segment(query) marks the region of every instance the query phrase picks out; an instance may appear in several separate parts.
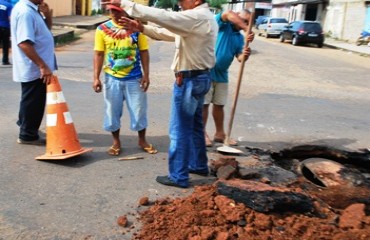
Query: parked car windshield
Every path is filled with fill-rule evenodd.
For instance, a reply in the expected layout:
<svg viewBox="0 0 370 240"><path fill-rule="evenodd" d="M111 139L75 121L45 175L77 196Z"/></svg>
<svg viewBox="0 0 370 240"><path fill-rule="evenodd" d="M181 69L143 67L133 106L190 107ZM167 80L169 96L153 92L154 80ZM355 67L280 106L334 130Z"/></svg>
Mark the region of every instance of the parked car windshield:
<svg viewBox="0 0 370 240"><path fill-rule="evenodd" d="M278 18L272 18L271 20L270 18L270 23L287 23L289 22L285 19L281 18L282 19Z"/></svg>
<svg viewBox="0 0 370 240"><path fill-rule="evenodd" d="M317 23L305 23L304 26L304 30L307 31L322 31L321 26Z"/></svg>

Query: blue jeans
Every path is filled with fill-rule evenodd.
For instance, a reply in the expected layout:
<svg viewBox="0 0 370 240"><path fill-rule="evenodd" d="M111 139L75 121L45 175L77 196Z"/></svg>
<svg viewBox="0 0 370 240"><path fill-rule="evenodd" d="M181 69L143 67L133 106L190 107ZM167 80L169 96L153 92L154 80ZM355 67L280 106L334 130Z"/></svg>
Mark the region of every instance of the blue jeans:
<svg viewBox="0 0 370 240"><path fill-rule="evenodd" d="M121 127L120 117L121 119L123 112L123 106L125 100L130 117L130 129L134 131L140 131L147 128L147 95L140 87L140 80L142 79L121 81L116 79L110 75L106 73L103 89L105 105L105 110L103 127L105 131L113 132L119 130Z"/></svg>
<svg viewBox="0 0 370 240"><path fill-rule="evenodd" d="M207 158L204 134L204 127L202 117L202 112L205 94L209 91L211 81L210 74L203 74L192 78L184 78L181 87L174 83L169 133L170 137L169 156L169 179L178 184L179 185L187 187L189 178L189 169L192 170L204 172L208 172Z"/></svg>

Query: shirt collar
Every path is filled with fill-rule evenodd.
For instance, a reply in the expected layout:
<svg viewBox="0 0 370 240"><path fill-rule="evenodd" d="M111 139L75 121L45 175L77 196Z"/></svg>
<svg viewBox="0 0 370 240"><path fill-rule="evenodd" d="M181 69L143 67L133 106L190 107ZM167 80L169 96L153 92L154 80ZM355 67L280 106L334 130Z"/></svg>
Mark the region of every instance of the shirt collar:
<svg viewBox="0 0 370 240"><path fill-rule="evenodd" d="M24 3L37 11L38 11L38 6L33 3L29 0L19 0L22 1Z"/></svg>
<svg viewBox="0 0 370 240"><path fill-rule="evenodd" d="M122 28L124 27L118 24L112 19L111 20L112 25L116 27L117 28Z"/></svg>

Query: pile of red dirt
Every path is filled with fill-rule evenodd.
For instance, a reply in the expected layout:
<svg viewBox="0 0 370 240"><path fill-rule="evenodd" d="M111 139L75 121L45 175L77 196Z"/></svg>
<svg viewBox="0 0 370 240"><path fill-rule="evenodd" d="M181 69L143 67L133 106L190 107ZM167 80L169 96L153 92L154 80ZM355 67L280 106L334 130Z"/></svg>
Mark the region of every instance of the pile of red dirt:
<svg viewBox="0 0 370 240"><path fill-rule="evenodd" d="M182 198L157 200L152 206L140 213L140 220L142 224L140 231L134 234L133 239L142 240L214 240L230 240L237 239L260 240L271 239L275 240L302 239L328 239L347 240L370 239L370 216L366 216L366 203L356 203L355 198L348 198L341 202L342 209L334 208L320 200L315 202L316 212L304 214L288 213L260 213L217 193L216 185L197 186L189 197ZM345 189L337 189L325 194L318 191L315 196L325 197L327 201L336 202ZM363 194L369 194L368 189L364 189Z"/></svg>

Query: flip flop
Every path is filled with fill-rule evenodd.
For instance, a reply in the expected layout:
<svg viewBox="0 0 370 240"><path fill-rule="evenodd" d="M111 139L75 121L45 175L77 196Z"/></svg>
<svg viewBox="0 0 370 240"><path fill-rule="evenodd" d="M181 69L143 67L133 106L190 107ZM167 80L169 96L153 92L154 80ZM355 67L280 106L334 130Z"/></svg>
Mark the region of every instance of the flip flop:
<svg viewBox="0 0 370 240"><path fill-rule="evenodd" d="M112 156L116 156L120 155L121 151L121 148L117 148L113 146L112 146L108 149L107 153Z"/></svg>
<svg viewBox="0 0 370 240"><path fill-rule="evenodd" d="M207 136L206 135L205 140L206 147L212 147L213 145L213 144L209 137Z"/></svg>
<svg viewBox="0 0 370 240"><path fill-rule="evenodd" d="M231 146L238 146L238 142L237 141L230 138L229 141L228 145ZM214 138L214 142L220 143L224 143L224 139L220 139Z"/></svg>
<svg viewBox="0 0 370 240"><path fill-rule="evenodd" d="M152 144L148 144L150 145L147 147L143 147L142 149L146 152L150 154L155 154L159 151L158 150L154 148Z"/></svg>

